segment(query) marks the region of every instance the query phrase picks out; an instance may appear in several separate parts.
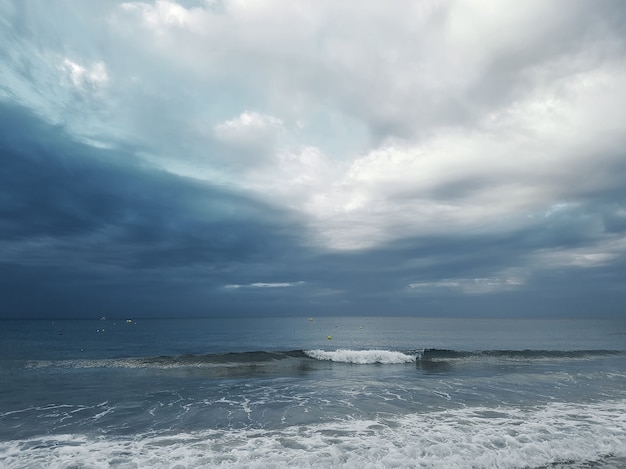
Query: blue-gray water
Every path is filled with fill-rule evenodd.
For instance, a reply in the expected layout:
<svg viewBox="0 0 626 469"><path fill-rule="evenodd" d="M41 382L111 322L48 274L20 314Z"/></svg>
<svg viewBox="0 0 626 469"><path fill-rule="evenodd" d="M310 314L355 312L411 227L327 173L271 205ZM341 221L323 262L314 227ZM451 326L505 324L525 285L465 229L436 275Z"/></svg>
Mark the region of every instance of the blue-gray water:
<svg viewBox="0 0 626 469"><path fill-rule="evenodd" d="M533 320L297 317L164 320L0 321L0 467L25 468L321 467L398 467L485 468L626 467L626 320Z"/></svg>

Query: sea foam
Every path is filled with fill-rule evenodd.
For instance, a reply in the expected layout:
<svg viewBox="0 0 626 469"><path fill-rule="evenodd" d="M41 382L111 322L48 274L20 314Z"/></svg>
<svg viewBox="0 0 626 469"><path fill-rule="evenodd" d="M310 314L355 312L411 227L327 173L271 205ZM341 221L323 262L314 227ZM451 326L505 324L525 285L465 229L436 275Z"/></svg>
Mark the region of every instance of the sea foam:
<svg viewBox="0 0 626 469"><path fill-rule="evenodd" d="M251 429L239 430L207 430L193 433L147 434L130 437L114 437L77 435L56 435L0 443L0 466L8 468L37 467L61 468L72 467L147 467L157 468L184 467L266 468L271 467L342 467L346 468L409 467L444 468L449 469L473 467L488 468L556 467L562 464L573 467L618 467L626 456L626 400L592 404L556 403L534 408L498 408L478 407L368 419L335 420L316 424L291 426L278 430Z"/></svg>
<svg viewBox="0 0 626 469"><path fill-rule="evenodd" d="M336 362L360 364L397 364L415 362L417 356L405 354L401 352L384 350L348 350L340 349L333 351L318 350L309 350L305 351L306 355L312 358L320 360L327 360Z"/></svg>

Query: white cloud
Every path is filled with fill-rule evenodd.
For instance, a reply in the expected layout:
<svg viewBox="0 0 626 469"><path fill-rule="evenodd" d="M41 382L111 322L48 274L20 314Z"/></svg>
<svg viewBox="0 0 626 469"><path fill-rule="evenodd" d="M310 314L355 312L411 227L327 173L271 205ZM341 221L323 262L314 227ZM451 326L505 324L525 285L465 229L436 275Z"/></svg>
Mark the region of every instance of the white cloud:
<svg viewBox="0 0 626 469"><path fill-rule="evenodd" d="M536 269L549 269L565 267L591 268L605 266L610 264L618 260L626 258L626 238L619 236L604 236L594 245L571 248L564 248L544 249L537 251L529 256L529 264Z"/></svg>
<svg viewBox="0 0 626 469"><path fill-rule="evenodd" d="M625 141L621 122L626 122L626 68L623 64L566 77L556 83L532 91L526 97L471 126L439 130L425 140L393 140L354 160L342 177L324 194L317 193L311 196L310 212L318 221L319 232L326 244L339 249L367 247L405 237L448 233L452 230L475 230L488 224L494 228L515 229L534 223L531 215L549 210L562 201L574 202L581 198L622 186L622 161L620 147Z"/></svg>
<svg viewBox="0 0 626 469"><path fill-rule="evenodd" d="M408 288L418 293L426 293L441 292L442 290L457 291L464 294L473 295L488 294L513 290L522 287L525 283L524 279L519 277L508 278L498 277L487 277L483 278L462 278L444 279L437 281L409 283Z"/></svg>
<svg viewBox="0 0 626 469"><path fill-rule="evenodd" d="M250 286L258 288L280 288L298 286L303 284L305 282L299 281L301 282L276 282L272 283L260 282L250 284Z"/></svg>
<svg viewBox="0 0 626 469"><path fill-rule="evenodd" d="M96 62L87 68L76 63L65 57L60 67L61 70L66 73L71 83L80 90L93 89L106 85L109 80L105 64L101 62Z"/></svg>
<svg viewBox="0 0 626 469"><path fill-rule="evenodd" d="M129 2L120 4L120 8L125 11L138 13L143 22L149 27L158 30L169 27L182 27L188 24L192 17L193 13L175 2L163 0L158 0L153 4L138 2Z"/></svg>
<svg viewBox="0 0 626 469"><path fill-rule="evenodd" d="M219 123L215 126L214 131L217 138L234 145L263 145L276 138L277 134L284 130L283 122L278 118L251 111L245 111L236 118Z"/></svg>
<svg viewBox="0 0 626 469"><path fill-rule="evenodd" d="M224 288L229 289L252 288L285 288L299 286L303 285L306 282L300 281L296 282L257 282L249 284L229 284L224 286Z"/></svg>

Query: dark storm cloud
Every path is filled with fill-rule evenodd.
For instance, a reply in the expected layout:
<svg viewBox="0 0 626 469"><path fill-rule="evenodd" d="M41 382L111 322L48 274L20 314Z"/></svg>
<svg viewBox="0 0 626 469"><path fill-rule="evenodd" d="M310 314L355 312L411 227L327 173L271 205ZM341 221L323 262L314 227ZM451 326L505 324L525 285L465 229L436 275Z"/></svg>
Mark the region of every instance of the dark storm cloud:
<svg viewBox="0 0 626 469"><path fill-rule="evenodd" d="M102 284L104 290L128 282L117 294L123 296L147 283L157 295L159 287L167 291L166 283L189 282L195 285L194 275L202 275L207 286L217 284L211 277L211 271L229 270L229 265L267 261L289 251L292 240L286 222L296 223L292 216L223 189L163 172L140 162L128 151L99 149L71 140L62 128L49 125L18 106L3 103L0 110L0 145L2 156L0 171L0 219L3 287L5 298L16 294L33 302L39 288L58 290L75 289L80 297L82 284ZM20 315L24 307L12 311L3 310L3 315ZM68 288L57 285L59 278Z"/></svg>
<svg viewBox="0 0 626 469"><path fill-rule="evenodd" d="M261 244L268 245L268 227L281 216L271 213L267 206L205 183L182 178L147 166L127 151L102 150L70 140L62 128L49 126L16 106L2 105L3 120L1 132L3 157L0 189L4 202L1 208L4 238L12 240L49 237L60 239L89 235L104 236L122 245L143 246L157 250L162 246L162 256L155 256L153 261L168 264L179 259L183 262L208 260L222 256L251 256ZM193 247L186 253L174 248L178 244ZM134 250L129 250L129 262L132 262Z"/></svg>

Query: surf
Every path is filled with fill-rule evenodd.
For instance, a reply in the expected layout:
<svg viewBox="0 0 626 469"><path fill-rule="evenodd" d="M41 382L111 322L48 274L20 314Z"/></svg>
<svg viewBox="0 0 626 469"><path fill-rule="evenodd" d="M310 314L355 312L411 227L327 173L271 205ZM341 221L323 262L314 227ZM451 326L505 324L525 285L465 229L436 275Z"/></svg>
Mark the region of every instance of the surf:
<svg viewBox="0 0 626 469"><path fill-rule="evenodd" d="M309 357L319 360L324 360L343 363L360 364L398 364L415 362L418 355L409 354L402 352L378 349L368 350L357 350L341 349L330 351L316 349L303 352Z"/></svg>
<svg viewBox="0 0 626 469"><path fill-rule="evenodd" d="M470 467L493 468L588 467L620 467L626 457L626 430L624 426L625 400L589 404L555 403L530 408L490 407L480 406L395 416L383 415L372 418L334 419L326 422L287 426L280 429L217 429L192 432L153 432L128 436L106 436L79 434L60 434L0 442L0 463L9 468L37 466L46 467L88 466L145 467L164 468L182 465L186 467L309 467L314 468L337 467L355 468L370 467L424 467L454 469Z"/></svg>

